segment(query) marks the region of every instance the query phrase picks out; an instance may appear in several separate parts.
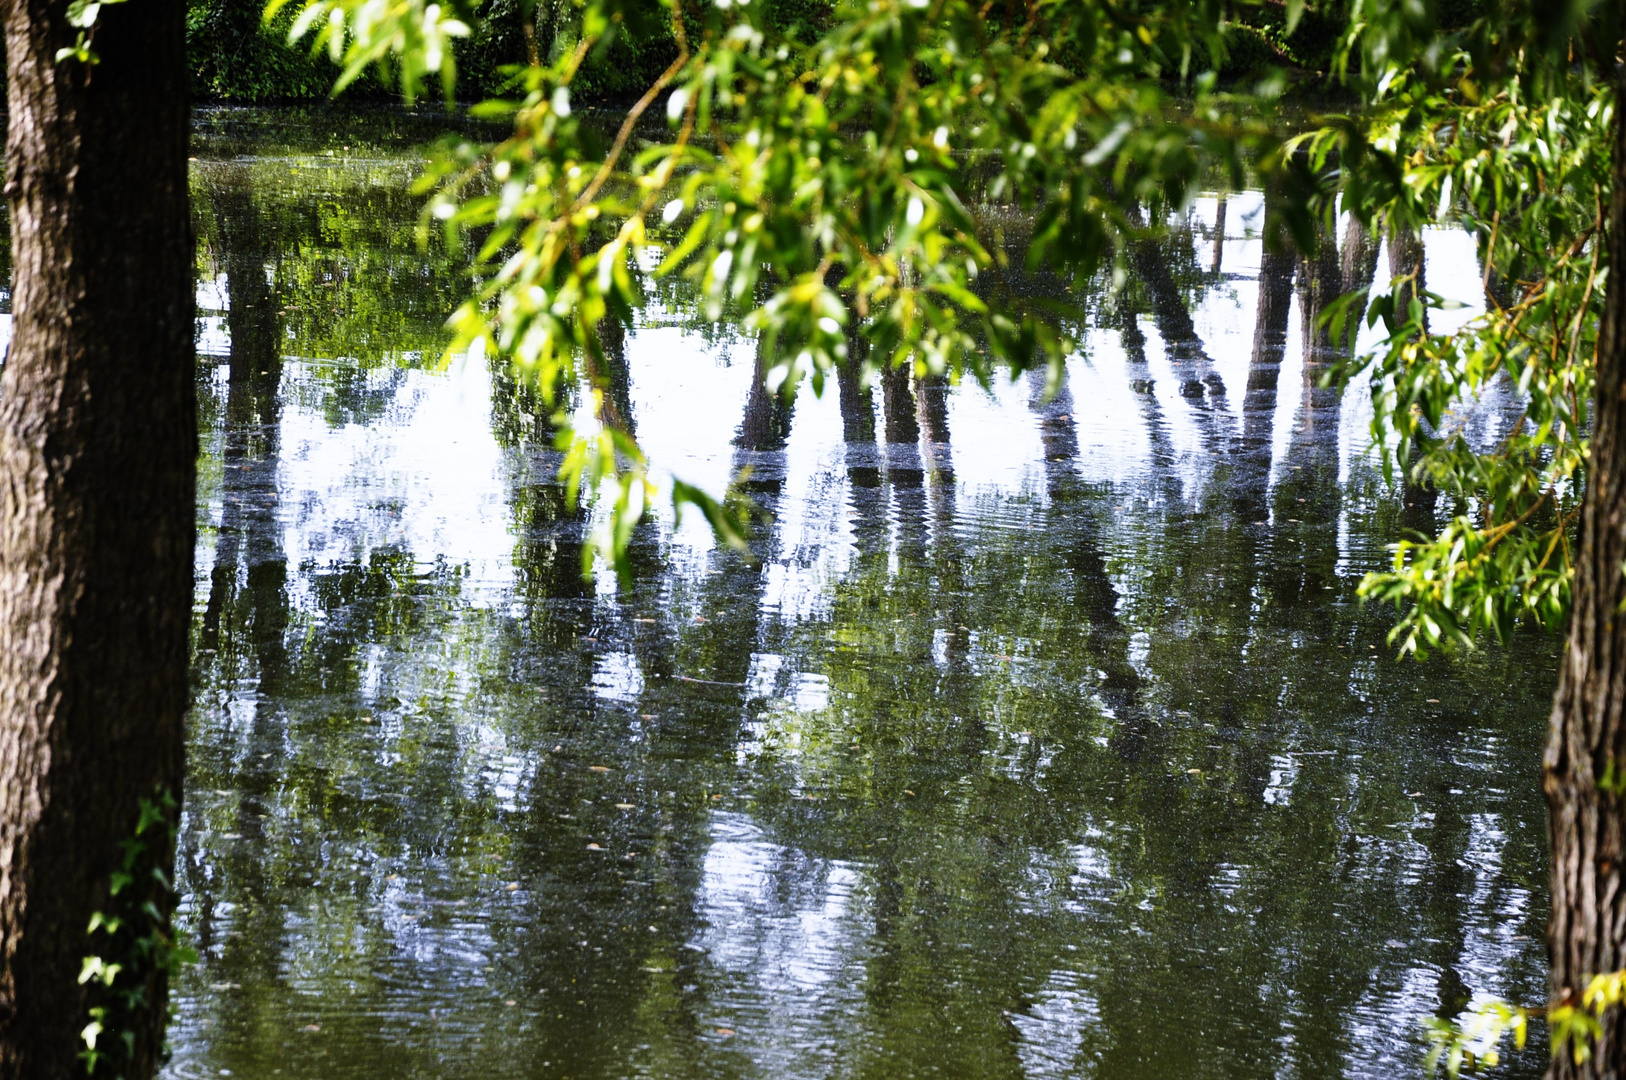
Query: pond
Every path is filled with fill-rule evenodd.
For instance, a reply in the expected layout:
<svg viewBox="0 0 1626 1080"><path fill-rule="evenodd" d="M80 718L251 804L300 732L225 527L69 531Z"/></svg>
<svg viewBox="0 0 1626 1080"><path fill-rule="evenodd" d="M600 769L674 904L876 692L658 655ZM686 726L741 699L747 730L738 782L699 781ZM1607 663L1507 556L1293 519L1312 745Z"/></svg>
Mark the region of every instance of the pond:
<svg viewBox="0 0 1626 1080"><path fill-rule="evenodd" d="M1301 301L1294 299L1276 393L1256 379L1254 337L1261 280L1260 196L1203 197L1135 267L1176 290L1181 312L1089 300L1080 347L1052 396L1041 377L957 385L895 377L783 402L765 391L751 338L699 327L676 290L654 296L613 352L625 371L610 398L658 463L716 493L737 480L760 512L748 555L716 547L701 521L660 516L637 534L630 582L579 573L594 514L566 497L546 411L524 382L467 357L441 365L442 320L467 289L462 254L417 244L418 206L408 187L437 122L396 113L200 112L192 176L199 226L200 505L190 770L178 861L182 925L202 958L177 978L169 1076L261 1078L1396 1077L1420 1071L1422 1018L1453 1015L1477 993L1545 1000L1546 838L1538 768L1559 643L1535 635L1466 656L1400 663L1383 640L1393 615L1356 599L1355 585L1415 517L1375 471L1359 386L1339 400L1305 371ZM1480 275L1465 236L1426 236L1430 283L1473 303ZM1536 1076L1546 1051L1532 1045L1503 1075Z"/></svg>

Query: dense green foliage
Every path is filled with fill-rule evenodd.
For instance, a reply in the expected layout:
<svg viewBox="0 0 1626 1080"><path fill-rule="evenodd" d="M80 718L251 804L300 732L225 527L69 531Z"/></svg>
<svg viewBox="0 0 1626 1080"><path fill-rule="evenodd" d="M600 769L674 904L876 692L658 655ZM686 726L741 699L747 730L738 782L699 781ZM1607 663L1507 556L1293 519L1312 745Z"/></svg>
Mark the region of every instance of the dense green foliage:
<svg viewBox="0 0 1626 1080"><path fill-rule="evenodd" d="M334 89L333 65L325 56L287 38L297 12L285 9L267 23L260 0L194 0L188 10L188 44L194 76L193 92L201 100L228 103L317 102L329 99ZM556 58L578 41L579 12L571 0L547 0L529 5L523 0L487 0L472 14L469 36L456 40L457 94L465 100L478 100L502 93L510 84L513 66L527 63L534 45L538 59ZM667 19L638 20L609 49L590 58L582 67L576 85L579 95L612 103L633 100L678 53ZM770 0L771 18L789 34L807 34L828 23L832 11L826 0ZM397 99L396 90L369 70L347 89L347 95L384 101Z"/></svg>
<svg viewBox="0 0 1626 1080"><path fill-rule="evenodd" d="M178 944L166 913L173 888L167 863L174 850L178 805L171 792L161 791L141 802L140 815L131 836L124 841L122 867L112 876L106 910L95 912L87 930L88 947L94 951L85 957L78 981L92 988L90 1022L81 1033L86 1049L79 1054L89 1075L122 1080L136 1073L132 1067L141 1010L151 1005L156 973L169 974L197 958L191 949Z"/></svg>
<svg viewBox="0 0 1626 1080"><path fill-rule="evenodd" d="M1405 281L1371 308L1389 332L1384 348L1357 363L1370 382L1376 413L1374 435L1387 442L1386 463L1444 491L1456 509L1439 537L1417 537L1398 546L1394 571L1368 582L1368 594L1400 602L1404 613L1397 632L1407 650L1470 641L1486 632L1503 638L1521 618L1558 630L1569 612L1573 533L1580 505L1605 250L1600 237L1608 192L1614 105L1612 91L1579 88L1571 95L1531 100L1514 88L1480 101L1429 101L1432 90L1408 86L1395 112L1383 114L1372 136L1411 143L1408 184L1385 210L1398 217L1404 201L1419 217L1434 207L1480 236L1489 312L1453 334L1428 334L1427 297L1413 298ZM1467 432L1473 398L1509 381L1524 412L1491 446L1473 444ZM1427 110L1427 121L1404 130L1406 108Z"/></svg>
<svg viewBox="0 0 1626 1080"><path fill-rule="evenodd" d="M266 26L261 18L263 5L254 0L194 0L188 12L188 40L197 98L209 101L251 103L326 100L333 90L333 68L326 59L287 39L295 14L286 11ZM555 59L577 41L578 9L570 0L548 0L528 6L524 0L489 0L472 11L471 34L457 43L458 96L471 102L502 93L508 82L507 67L527 63L533 42L539 59ZM1290 33L1285 5L1265 4L1238 9L1219 71L1227 79L1258 77L1279 66L1306 76L1330 72L1345 25L1341 13L1306 11ZM659 18L639 20L618 37L612 49L589 57L573 82L578 98L623 102L636 98L678 53L668 20ZM828 28L835 14L831 0L757 0L766 20L791 37L808 40ZM392 101L395 90L371 73L348 92L352 95Z"/></svg>
<svg viewBox="0 0 1626 1080"><path fill-rule="evenodd" d="M1422 267L1403 274L1368 309L1368 321L1385 329L1380 347L1345 368L1368 379L1374 405L1373 432L1388 471L1445 494L1455 508L1442 532L1401 542L1391 572L1369 578L1364 591L1398 604L1403 614L1394 636L1406 651L1471 642L1487 633L1503 639L1520 620L1560 629L1570 609L1574 536L1583 492L1597 337L1608 267L1605 243L1614 129L1613 43L1619 40L1619 12L1602 5L1586 17L1559 9L1546 18L1511 3L1447 36L1397 21L1378 36L1351 33L1345 49L1369 70L1384 71L1359 119L1330 118L1307 142L1314 165L1341 166L1343 205L1381 228L1417 230L1438 223L1465 228L1478 238L1487 312L1453 333L1429 333L1428 311L1443 301L1417 287ZM1522 405L1523 413L1488 444L1467 432L1480 397L1501 389ZM1428 42L1413 54L1379 56L1380 47L1405 50L1410 42Z"/></svg>

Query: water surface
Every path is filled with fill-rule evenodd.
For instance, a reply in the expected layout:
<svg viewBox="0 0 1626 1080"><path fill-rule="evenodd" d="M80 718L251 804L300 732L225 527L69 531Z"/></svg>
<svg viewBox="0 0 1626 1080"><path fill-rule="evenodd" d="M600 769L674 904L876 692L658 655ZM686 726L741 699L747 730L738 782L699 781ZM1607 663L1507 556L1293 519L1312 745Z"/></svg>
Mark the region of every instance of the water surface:
<svg viewBox="0 0 1626 1080"><path fill-rule="evenodd" d="M524 383L469 359L440 367L441 321L466 289L461 253L419 248L410 181L435 124L398 115L211 113L201 115L193 171L200 239L198 383L203 404L194 705L179 872L182 922L203 957L178 980L170 1077L741 1077L1395 1077L1418 1069L1420 1019L1456 1013L1476 992L1544 998L1545 837L1537 767L1558 651L1543 637L1454 659L1397 663L1382 641L1390 616L1355 601L1354 586L1412 519L1373 472L1358 388L1341 401L1306 377L1301 298L1294 298L1276 393L1251 385L1261 266L1259 197L1202 198L1165 247L1142 254L1129 297L1076 296L1083 346L1054 397L1033 377L954 387L902 377L782 403L766 393L751 338L696 329L678 290L662 291L614 353L625 373L610 396L658 462L716 492L738 479L763 513L748 556L714 547L701 522L657 520L637 535L632 583L581 579L581 551L595 514L565 498L546 412ZM1427 237L1433 287L1478 281L1471 242L1446 232ZM1536 1075L1545 1049L1533 1046L1505 1074Z"/></svg>

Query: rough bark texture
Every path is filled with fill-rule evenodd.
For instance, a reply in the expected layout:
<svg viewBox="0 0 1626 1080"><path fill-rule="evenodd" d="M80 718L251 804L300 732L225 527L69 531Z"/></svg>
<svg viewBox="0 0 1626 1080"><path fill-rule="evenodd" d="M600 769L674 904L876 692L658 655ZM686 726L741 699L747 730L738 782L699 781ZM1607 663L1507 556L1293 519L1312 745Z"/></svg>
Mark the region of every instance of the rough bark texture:
<svg viewBox="0 0 1626 1080"><path fill-rule="evenodd" d="M1620 615L1626 590L1622 567L1626 557L1626 496L1626 274L1609 275L1598 355L1595 425L1579 545L1572 620L1543 763L1543 785L1548 804L1552 863L1552 915L1548 933L1553 1002L1575 1001L1593 975L1626 968L1626 893L1622 889L1622 860L1626 854L1621 795L1599 789L1610 763L1626 764L1626 728L1621 711L1626 695L1626 618ZM1568 1053L1555 1057L1548 1075L1555 1079L1626 1076L1626 1012L1617 1008L1605 1017L1603 1036L1590 1061L1578 1067ZM1626 112L1617 109L1608 255L1611 268L1626 265Z"/></svg>
<svg viewBox="0 0 1626 1080"><path fill-rule="evenodd" d="M0 1080L81 1075L81 1034L95 989L78 985L90 916L108 902L110 877L121 864L120 841L133 833L141 801L163 788L180 798L194 532L193 266L188 199L184 6L177 0L149 0L103 8L91 44L101 63L56 62L56 51L74 41L63 0L6 0L3 7L9 102L6 181L15 247L14 334L0 387ZM122 1027L136 1035L134 1060L118 1062L127 1078L151 1076L158 1056L167 993L162 973L147 973L148 1004Z"/></svg>

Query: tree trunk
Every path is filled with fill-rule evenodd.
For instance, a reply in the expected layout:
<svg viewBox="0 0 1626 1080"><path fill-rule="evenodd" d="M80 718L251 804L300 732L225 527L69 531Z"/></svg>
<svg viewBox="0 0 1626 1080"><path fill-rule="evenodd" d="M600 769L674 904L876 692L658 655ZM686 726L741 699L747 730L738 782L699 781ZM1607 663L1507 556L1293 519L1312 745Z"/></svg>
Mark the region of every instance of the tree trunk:
<svg viewBox="0 0 1626 1080"><path fill-rule="evenodd" d="M1580 534L1572 619L1543 762L1543 788L1548 802L1552 868L1552 914L1548 932L1552 1001L1575 1003L1593 975L1626 968L1626 894L1621 873L1626 847L1621 795L1600 789L1599 783L1613 762L1616 772L1626 763L1626 728L1621 711L1626 695L1626 618L1619 617L1626 594L1626 504L1626 274L1609 275L1598 352L1595 423ZM1555 1079L1626 1076L1626 1011L1615 1009L1605 1017L1602 1036L1590 1061L1578 1067L1567 1052L1554 1058L1548 1076ZM1626 266L1626 109L1616 109L1608 258L1610 267Z"/></svg>
<svg viewBox="0 0 1626 1080"><path fill-rule="evenodd" d="M14 335L0 387L0 997L0 1080L78 1076L81 1034L98 1002L111 1006L100 1048L113 1059L105 1074L149 1078L158 1064L167 991L164 971L134 963L111 988L77 981L84 958L108 947L86 934L91 915L139 896L153 900L167 925L169 892L151 885L150 869L170 870L168 830L151 830L141 881L113 898L109 881L124 865L120 842L134 835L143 799L181 795L193 557L196 441L193 358L193 262L188 200L184 6L177 0L149 0L103 8L90 43L100 63L56 62L56 51L75 42L63 0L9 0L3 7L9 102L6 176L15 250ZM140 989L145 1002L121 1007L125 992Z"/></svg>

